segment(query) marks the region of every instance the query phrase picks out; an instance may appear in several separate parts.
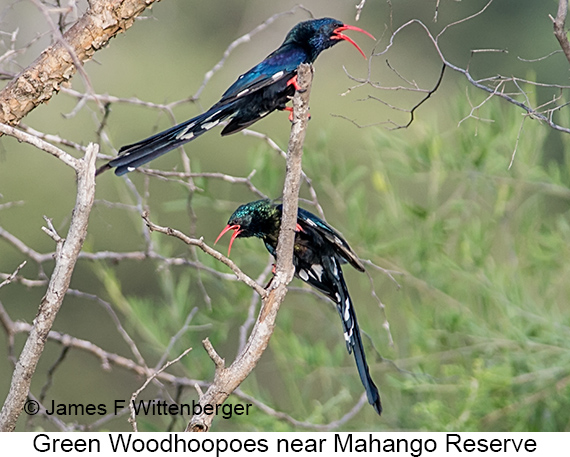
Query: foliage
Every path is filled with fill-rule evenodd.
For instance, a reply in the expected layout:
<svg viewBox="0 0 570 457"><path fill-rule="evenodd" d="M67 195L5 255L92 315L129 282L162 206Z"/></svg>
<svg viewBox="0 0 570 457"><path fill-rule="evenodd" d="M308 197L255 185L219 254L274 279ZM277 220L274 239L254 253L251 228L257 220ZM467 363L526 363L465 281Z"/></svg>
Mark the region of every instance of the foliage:
<svg viewBox="0 0 570 457"><path fill-rule="evenodd" d="M395 345L391 346L367 279L346 269L361 325L372 341L366 341L373 374L381 389L386 413L380 421L367 406L342 429L401 430L568 430L570 369L567 262L570 238L568 171L563 164L544 163L545 130L536 123L525 122L511 170L507 169L520 127L520 116L498 103L487 103L484 115L496 121L485 125L473 119L438 136L441 126L420 122L418 139L402 141L394 132L366 130L370 147L357 158L337 154L325 138L305 153L305 172L318 178L318 194L329 222L339 228L362 257L403 274L395 276L401 287L370 266L376 292L385 305ZM349 411L362 390L350 357L346 354L335 312L329 304L303 289L289 294L267 354L253 376L242 386L245 392L298 419L318 423L331 421ZM239 327L245 319L252 293L244 285L219 281L202 273L203 286L212 297L211 309L201 304L193 323L204 327L187 335L171 352L180 353L188 342L196 348L186 359L186 375L198 378L211 376L212 364L198 342L205 334L227 359L233 359ZM160 311L155 301L130 298L132 324L152 347L165 347L199 297L196 271L185 268L161 271L157 277L162 289ZM238 240L231 257L254 278L268 261L264 248L258 240ZM277 191L269 177L279 175L280 162L271 159L271 151L254 149L249 157L257 172L257 187ZM288 430L290 426L257 412L236 422L222 421L219 429ZM206 192L194 198L195 205L208 205L215 196ZM220 221L232 211L229 201L218 212ZM464 112L466 107L457 102L453 109Z"/></svg>

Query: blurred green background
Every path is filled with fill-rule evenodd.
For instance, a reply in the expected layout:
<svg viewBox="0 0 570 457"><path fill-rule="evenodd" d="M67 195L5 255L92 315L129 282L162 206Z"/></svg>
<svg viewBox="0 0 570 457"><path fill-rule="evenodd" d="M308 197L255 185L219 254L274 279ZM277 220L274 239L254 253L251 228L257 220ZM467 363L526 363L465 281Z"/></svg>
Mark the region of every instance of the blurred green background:
<svg viewBox="0 0 570 457"><path fill-rule="evenodd" d="M328 222L340 230L360 257L395 272L397 284L375 266L368 267L370 278L345 267L345 274L363 332L372 375L381 391L386 412L380 419L367 404L341 430L569 431L570 427L570 291L568 263L570 244L568 136L528 118L523 122L523 111L498 99L487 101L467 120L470 110L488 97L448 69L441 87L415 114L415 120L408 129L392 130L387 121L405 124L410 115L367 98L370 94L400 108L410 109L424 94L362 86L342 96L354 84L344 72L365 79L369 66L352 47L344 43L322 54L316 62L304 163ZM253 293L244 285L189 266L169 266L157 259L79 262L70 287L109 301L150 366L155 366L193 308L197 307L189 328L169 351L170 360L190 346L194 350L169 372L206 381L213 379L213 366L200 343L207 336L228 364L234 359ZM276 13L291 10L294 1L219 1L198 2L162 0L126 33L112 40L85 68L96 93L160 104L191 98L231 42ZM298 420L324 425L346 415L363 392L352 358L346 351L337 314L329 303L307 292L296 279L279 315L275 334L258 367L242 386L243 391ZM156 222L202 237L211 245L237 205L259 198L245 186L212 179L195 178L199 191L192 192L183 183L128 174L131 184L109 173L100 176L85 251L144 251L145 240L133 184ZM84 144L100 139L104 155L207 109L236 78L278 46L291 26L311 15L299 7L235 49L195 102L182 102L173 109L175 121L166 112L129 103L113 103L101 130L102 112L91 102L76 109L77 99L62 92L23 120L34 129ZM495 0L482 15L449 29L440 40L441 49L450 62L470 69L474 77L515 76L551 84L568 85L568 61L560 54L529 63L558 49L548 14L556 14L557 1ZM0 212L0 225L40 253L53 251L53 241L41 231L45 214L64 235L76 195L73 172L51 156L5 136L0 139L0 203L23 202ZM416 0L394 2L366 1L359 23L355 23L355 1L304 1L304 5L315 17L330 16L368 30L381 40L375 50L384 50L392 31L412 18L421 19L435 35L447 25L481 10L486 1L440 1L437 22L433 21L435 2ZM217 130L186 146L193 172L218 172L244 177L256 170L251 182L267 196L280 197L285 161L259 139L239 134L221 139ZM55 372L44 402L112 404L115 399L127 399L145 380L121 368L104 369L96 357L71 349ZM436 83L442 65L422 28L412 25L398 35L388 53L370 59L371 79L384 87L404 85L403 77L428 90ZM92 342L110 352L133 358L108 312L95 300L68 295L53 329ZM31 2L0 2L0 30L11 34L19 27L16 48L36 40L2 70L13 74L30 63L50 42L46 21ZM0 290L0 300L12 318L32 322L45 288L12 284ZM303 430L254 408L250 416L214 421L215 430ZM236 241L231 258L254 279L266 268L270 260L260 240ZM285 149L290 131L286 113L277 113L253 126ZM196 259L180 241L153 233L154 249L167 258ZM50 341L31 385L37 397L62 348ZM10 273L27 257L0 239L0 273ZM562 89L523 86L533 106L567 95ZM184 429L184 419L172 423L162 417L139 417L139 430ZM8 392L12 368L8 359L6 337L0 340L0 393ZM180 153L173 152L151 164L152 168L182 170ZM17 429L55 429L48 420L22 416ZM197 398L196 391L166 386L170 394L186 404ZM45 272L30 260L20 274L31 279L41 278ZM124 415L95 429L131 430ZM227 275L228 269L199 251L197 260ZM356 32L351 35L369 55L374 43ZM61 417L66 423L91 424L100 417ZM146 400L165 396L155 385L140 395ZM560 110L554 120L569 126L567 111ZM85 85L76 74L72 88L84 92ZM362 128L332 114L342 115L370 127ZM509 52L471 53L472 49L499 49ZM3 35L1 55L10 46L9 37ZM18 335L15 350L20 351L26 337ZM306 184L300 194L310 199ZM227 239L217 247L225 253ZM43 265L48 276L54 265Z"/></svg>

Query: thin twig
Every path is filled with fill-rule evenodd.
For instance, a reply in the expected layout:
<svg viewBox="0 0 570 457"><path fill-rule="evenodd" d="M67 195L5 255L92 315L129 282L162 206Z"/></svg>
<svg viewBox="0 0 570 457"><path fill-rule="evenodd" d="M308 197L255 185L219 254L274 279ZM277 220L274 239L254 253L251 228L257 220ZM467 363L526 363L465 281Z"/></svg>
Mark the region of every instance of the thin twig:
<svg viewBox="0 0 570 457"><path fill-rule="evenodd" d="M166 363L159 369L153 372L146 380L141 387L134 392L131 396L129 404L130 411L130 415L129 422L132 426L134 431L138 433L138 428L136 420L136 416L135 403L137 397L148 385L151 382L161 373L167 369L167 368L176 363L182 358L190 352L193 348L187 348L184 352L174 359Z"/></svg>
<svg viewBox="0 0 570 457"><path fill-rule="evenodd" d="M79 160L64 151L34 135L26 133L9 125L0 123L0 133L12 136L18 140L32 145L54 156L70 167L76 170L79 168Z"/></svg>
<svg viewBox="0 0 570 457"><path fill-rule="evenodd" d="M0 289L5 286L13 282L17 276L20 270L25 266L27 262L23 261L16 269L13 273L8 276L5 280L0 283Z"/></svg>

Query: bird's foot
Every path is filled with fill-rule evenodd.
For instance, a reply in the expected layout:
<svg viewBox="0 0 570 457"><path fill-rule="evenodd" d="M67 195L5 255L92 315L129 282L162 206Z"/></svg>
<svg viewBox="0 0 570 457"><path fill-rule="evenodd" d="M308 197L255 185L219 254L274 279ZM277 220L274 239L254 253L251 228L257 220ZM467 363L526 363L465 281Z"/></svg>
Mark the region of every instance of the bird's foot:
<svg viewBox="0 0 570 457"><path fill-rule="evenodd" d="M305 92L306 90L307 89L303 89L298 83L297 79L297 75L296 75L287 81L287 86L292 85L293 85L295 89L301 93Z"/></svg>
<svg viewBox="0 0 570 457"><path fill-rule="evenodd" d="M290 112L288 118L290 122L293 122L293 108L291 107L286 107L281 110L286 111ZM310 120L311 118L310 112L307 119Z"/></svg>

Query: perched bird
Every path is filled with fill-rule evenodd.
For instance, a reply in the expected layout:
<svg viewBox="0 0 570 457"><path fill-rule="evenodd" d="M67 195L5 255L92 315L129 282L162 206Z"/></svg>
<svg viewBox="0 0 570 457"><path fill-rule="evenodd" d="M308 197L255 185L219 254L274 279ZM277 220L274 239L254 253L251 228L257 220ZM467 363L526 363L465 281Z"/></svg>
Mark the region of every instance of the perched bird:
<svg viewBox="0 0 570 457"><path fill-rule="evenodd" d="M111 168L116 168L115 174L123 175L179 146L192 140L224 121L229 121L222 131L222 136L235 133L247 127L276 110L290 110L286 105L298 87L296 79L298 66L303 63L313 63L321 52L344 39L354 45L365 58L364 53L352 39L341 32L348 30L354 30L364 33L374 39L371 34L357 27L346 25L337 20L329 18L320 18L299 23L289 32L280 47L269 55L261 62L243 74L230 86L217 103L204 113L141 141L121 148L117 157L98 169L97 174Z"/></svg>
<svg viewBox="0 0 570 457"><path fill-rule="evenodd" d="M378 414L382 412L381 399L377 388L370 376L355 312L342 272L341 265L348 262L359 271L364 272L364 266L347 243L336 230L315 215L299 207L296 230L293 261L296 276L317 289L333 301L336 305L341 318L345 338L349 354L353 352L361 381L367 394L368 400ZM275 256L281 222L282 206L275 204L269 200L260 200L242 205L231 215L227 225L218 236L216 243L227 231L234 230L229 244L228 255L235 239L241 237L257 237L263 240L268 251Z"/></svg>

